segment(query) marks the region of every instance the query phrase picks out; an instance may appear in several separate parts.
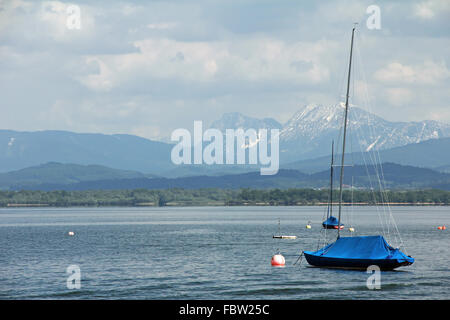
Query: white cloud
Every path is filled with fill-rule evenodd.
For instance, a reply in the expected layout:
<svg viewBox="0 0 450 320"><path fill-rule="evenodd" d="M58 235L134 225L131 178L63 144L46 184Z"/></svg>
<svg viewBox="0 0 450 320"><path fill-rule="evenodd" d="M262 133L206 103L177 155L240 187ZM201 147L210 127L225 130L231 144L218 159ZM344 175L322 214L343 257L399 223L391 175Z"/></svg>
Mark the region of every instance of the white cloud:
<svg viewBox="0 0 450 320"><path fill-rule="evenodd" d="M99 66L101 72L87 75L79 80L93 90L109 90L122 84L131 82L137 79L147 78L184 80L194 82L209 82L217 79L239 81L288 81L294 83L321 83L328 80L330 76L329 68L322 60L322 56L327 54L331 50L336 47L336 43L322 41L305 43L301 42L293 43L286 43L275 39L262 38L258 39L244 39L225 42L195 42L177 41L169 39L148 39L134 42L140 52L112 55L99 55L86 57L85 63L91 63L95 61ZM306 67L303 70L292 65L302 61Z"/></svg>
<svg viewBox="0 0 450 320"><path fill-rule="evenodd" d="M98 67L98 72L90 74L86 76L81 76L75 77L85 85L90 88L94 90L103 91L108 91L116 85L116 83L113 72L103 60L95 57L89 57L85 59L85 63L86 67L95 63Z"/></svg>
<svg viewBox="0 0 450 320"><path fill-rule="evenodd" d="M433 19L436 15L441 14L450 13L450 2L447 0L428 0L413 5L413 12L415 16L426 20Z"/></svg>
<svg viewBox="0 0 450 320"><path fill-rule="evenodd" d="M218 68L217 64L215 60L212 59L205 62L204 67L208 73L213 74L215 74L216 73Z"/></svg>
<svg viewBox="0 0 450 320"><path fill-rule="evenodd" d="M129 16L137 13L140 11L145 10L145 8L141 6L138 6L130 4L125 4L121 7L121 11L122 11L124 15Z"/></svg>
<svg viewBox="0 0 450 320"><path fill-rule="evenodd" d="M436 107L438 108L433 108L432 111L429 112L425 115L427 119L429 119L441 122L444 120L442 119L450 119L450 106L445 106L444 108Z"/></svg>
<svg viewBox="0 0 450 320"><path fill-rule="evenodd" d="M350 23L357 22L362 18L366 16L366 11L368 4L363 1L347 0L341 1L327 1L321 2L319 7L318 12L327 22L346 22L350 21Z"/></svg>
<svg viewBox="0 0 450 320"><path fill-rule="evenodd" d="M404 106L411 102L414 96L412 91L406 88L389 88L387 89L386 90L387 100L394 106Z"/></svg>
<svg viewBox="0 0 450 320"><path fill-rule="evenodd" d="M386 83L407 84L430 85L437 84L449 78L450 76L450 72L444 61L437 63L427 59L422 65L417 65L413 66L409 65L404 65L398 62L392 62L385 67L375 72L375 78L380 81Z"/></svg>
<svg viewBox="0 0 450 320"><path fill-rule="evenodd" d="M166 22L164 23L152 23L147 25L147 28L152 29L163 30L167 29L171 29L175 27L176 27L177 24L172 22L173 23Z"/></svg>
<svg viewBox="0 0 450 320"><path fill-rule="evenodd" d="M279 0L275 6L265 1L231 1L219 2L153 1L134 4L111 0L106 5L85 2L0 0L0 62L2 69L0 76L0 91L3 103L8 109L0 119L0 127L20 130L57 129L104 132L127 132L149 137L164 135L173 128L186 127L194 120L214 121L224 112L237 111L256 117L273 117L280 121L288 120L302 105L309 103L332 104L339 100L341 80L345 81L351 26L354 21L360 22L355 45L361 49L367 71L377 81L369 81L371 98L381 100L372 107L379 115L389 120L416 120L441 113L443 121L450 121L449 114L441 111L448 109L450 76L447 66L450 54L448 21L449 1L397 0L381 3L382 27L380 31L365 29L366 7L374 2L353 0L329 0L320 2ZM81 10L81 30L68 30L66 7L71 4L79 5ZM355 95L366 90L355 75ZM355 72L360 70L355 62Z"/></svg>

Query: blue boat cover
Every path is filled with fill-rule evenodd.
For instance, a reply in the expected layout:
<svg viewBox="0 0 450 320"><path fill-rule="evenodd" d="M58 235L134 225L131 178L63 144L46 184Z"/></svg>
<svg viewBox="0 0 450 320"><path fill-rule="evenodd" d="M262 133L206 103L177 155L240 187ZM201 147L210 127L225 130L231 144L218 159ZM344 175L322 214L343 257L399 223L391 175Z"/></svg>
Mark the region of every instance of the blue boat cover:
<svg viewBox="0 0 450 320"><path fill-rule="evenodd" d="M387 243L383 236L378 235L375 236L341 237L334 242L315 252L304 252L315 256L342 259L350 259L379 260L394 259L400 262L408 262L413 263L414 259L407 256L398 249L395 249Z"/></svg>
<svg viewBox="0 0 450 320"><path fill-rule="evenodd" d="M334 226L338 226L338 219L335 217L334 216L330 216L328 219L323 222L323 225ZM343 225L341 222L341 226Z"/></svg>

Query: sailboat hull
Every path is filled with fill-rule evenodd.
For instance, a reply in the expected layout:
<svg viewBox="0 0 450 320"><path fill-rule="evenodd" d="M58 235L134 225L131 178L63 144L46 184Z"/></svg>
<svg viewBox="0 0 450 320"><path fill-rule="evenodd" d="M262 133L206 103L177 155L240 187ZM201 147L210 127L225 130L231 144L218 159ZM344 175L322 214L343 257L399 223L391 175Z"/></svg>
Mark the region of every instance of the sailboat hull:
<svg viewBox="0 0 450 320"><path fill-rule="evenodd" d="M370 266L374 265L378 266L382 270L393 270L399 267L411 265L413 263L406 261L401 261L397 259L347 259L337 258L319 257L305 252L304 255L306 259L309 264L316 267L329 268L351 269L362 270L366 270Z"/></svg>
<svg viewBox="0 0 450 320"><path fill-rule="evenodd" d="M338 226L336 225L330 225L323 223L322 225L324 229L338 229ZM344 229L344 225L341 224L340 227L341 230Z"/></svg>
<svg viewBox="0 0 450 320"><path fill-rule="evenodd" d="M398 249L391 247L382 236L360 236L356 237L340 237L333 243L328 245L317 251L303 251L304 255L308 263L313 266L320 267L334 268L355 269L366 269L370 266L374 265L378 266L381 270L391 270L403 266L411 265L415 260L411 257L406 255Z"/></svg>

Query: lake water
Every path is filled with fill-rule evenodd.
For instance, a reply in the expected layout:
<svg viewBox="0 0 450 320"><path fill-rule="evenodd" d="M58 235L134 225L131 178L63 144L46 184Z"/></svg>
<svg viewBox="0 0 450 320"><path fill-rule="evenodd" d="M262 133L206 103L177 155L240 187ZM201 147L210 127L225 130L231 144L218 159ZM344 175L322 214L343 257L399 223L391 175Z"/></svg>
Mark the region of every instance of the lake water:
<svg viewBox="0 0 450 320"><path fill-rule="evenodd" d="M294 266L302 250L315 250L323 234L321 224L325 207L190 207L186 208L22 208L0 209L0 299L405 299L450 299L449 243L449 230L436 230L439 225L450 225L450 207L393 207L392 211L397 223L407 254L417 259L413 265L381 274L381 290L369 290L365 283L370 275L363 271L312 268L303 259ZM345 207L343 222L354 227L357 235L373 235L380 231L379 210L373 207L354 207L353 211ZM67 268L70 264L80 267L81 287L73 290L67 287ZM286 266L282 268L270 266L271 257L279 250L285 256ZM278 233L278 218L281 222L281 233L298 237L294 240L273 240L272 235ZM304 228L310 220L312 229ZM341 235L349 236L346 228ZM73 231L75 235L69 236L68 231ZM328 231L330 237L336 231Z"/></svg>

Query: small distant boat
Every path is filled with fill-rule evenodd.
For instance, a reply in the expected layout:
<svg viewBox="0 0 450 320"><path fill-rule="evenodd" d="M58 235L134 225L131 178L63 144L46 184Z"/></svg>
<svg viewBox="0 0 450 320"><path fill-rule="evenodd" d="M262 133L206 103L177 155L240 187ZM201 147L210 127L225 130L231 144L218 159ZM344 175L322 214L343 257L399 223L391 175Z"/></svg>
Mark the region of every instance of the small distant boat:
<svg viewBox="0 0 450 320"><path fill-rule="evenodd" d="M337 218L333 216L331 216L326 220L322 223L322 224L325 229L338 229L339 222ZM340 227L341 231L344 227L344 224L340 224Z"/></svg>
<svg viewBox="0 0 450 320"><path fill-rule="evenodd" d="M339 222L337 218L332 215L333 205L333 177L334 167L333 169L334 163L334 141L332 141L332 152L331 156L330 173L330 182L329 201L327 211L327 218L322 224L323 228L328 229L338 229ZM344 224L340 223L340 229L344 229Z"/></svg>
<svg viewBox="0 0 450 320"><path fill-rule="evenodd" d="M274 235L273 238L278 239L296 239L297 237L298 236L288 235Z"/></svg>
<svg viewBox="0 0 450 320"><path fill-rule="evenodd" d="M280 218L278 221L278 235L273 235L273 238L276 239L295 239L298 237L294 235L281 235L280 228Z"/></svg>

